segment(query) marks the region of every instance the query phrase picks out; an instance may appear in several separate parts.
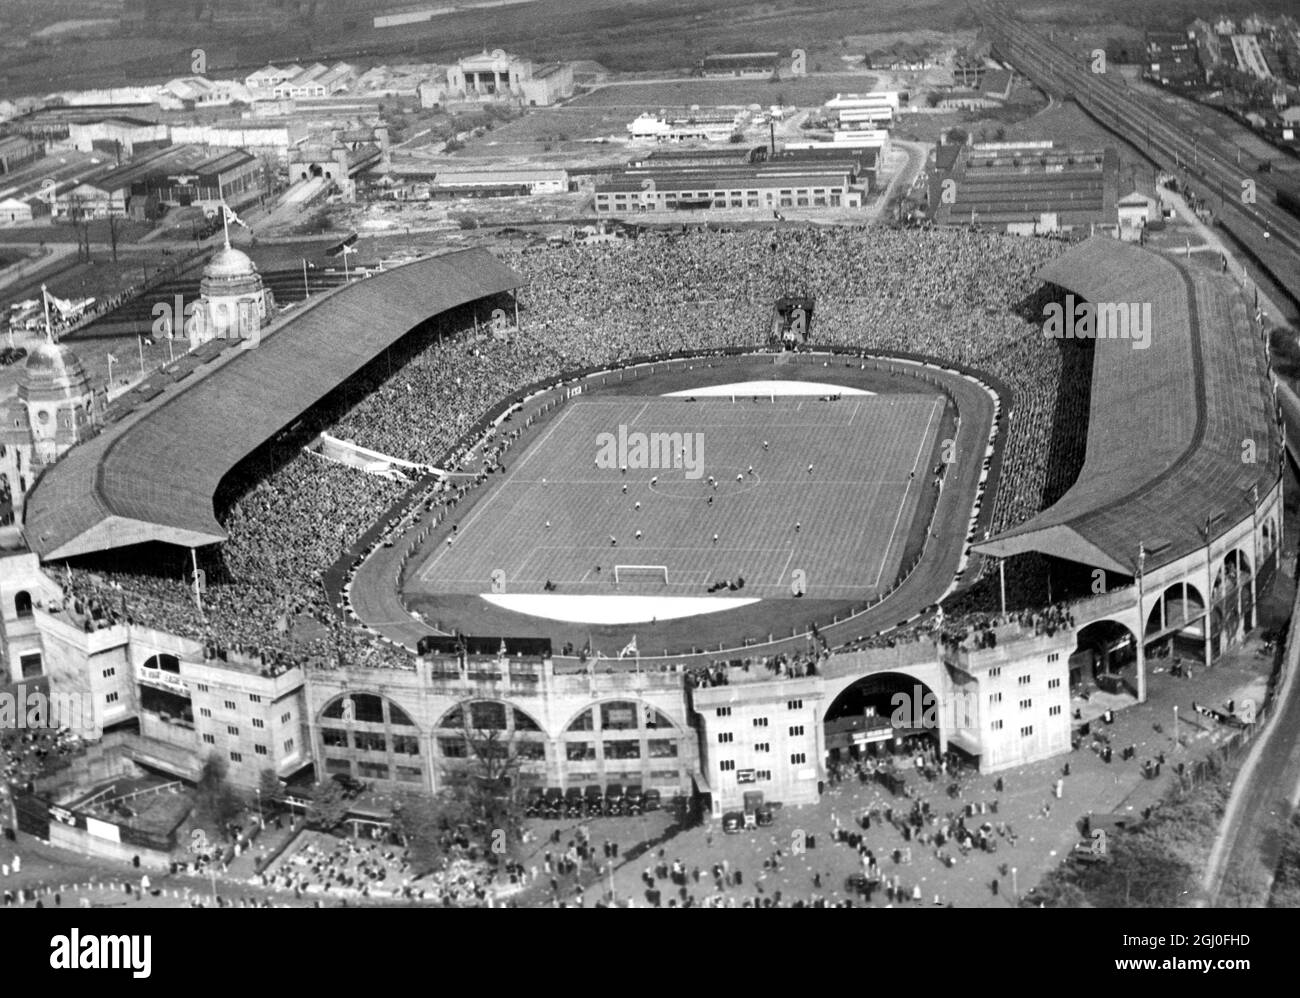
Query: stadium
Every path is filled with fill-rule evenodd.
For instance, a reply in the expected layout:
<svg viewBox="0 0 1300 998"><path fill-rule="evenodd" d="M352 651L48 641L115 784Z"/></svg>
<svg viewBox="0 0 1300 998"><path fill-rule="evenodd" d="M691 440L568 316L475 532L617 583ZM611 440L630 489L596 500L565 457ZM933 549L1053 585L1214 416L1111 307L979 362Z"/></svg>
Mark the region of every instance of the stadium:
<svg viewBox="0 0 1300 998"><path fill-rule="evenodd" d="M51 685L96 703L95 730L120 735L136 758L189 779L207 751L229 753L232 777L252 786L268 766L284 779L345 774L384 786L438 790L465 773L469 729L504 732L533 787L636 785L730 809L750 789L787 804L815 800L829 769L882 742L921 736L991 772L1070 750L1070 689L1101 679L1142 701L1148 657L1180 652L1210 662L1247 630L1280 551L1282 452L1266 342L1240 289L1225 276L1104 238L1073 244L976 232L787 228L645 234L617 244L461 251L414 262L322 294L265 330L256 349L216 340L160 372L42 475L26 501L30 572L4 595L33 607ZM1045 307L1069 294L1094 303L1150 303L1150 349L1119 339L1047 339L1040 328ZM894 694L918 685L963 713L941 712L937 727L899 732L878 724ZM794 351L771 339L773 303L793 293L816 301L816 322ZM635 442L669 439L653 456Z"/></svg>

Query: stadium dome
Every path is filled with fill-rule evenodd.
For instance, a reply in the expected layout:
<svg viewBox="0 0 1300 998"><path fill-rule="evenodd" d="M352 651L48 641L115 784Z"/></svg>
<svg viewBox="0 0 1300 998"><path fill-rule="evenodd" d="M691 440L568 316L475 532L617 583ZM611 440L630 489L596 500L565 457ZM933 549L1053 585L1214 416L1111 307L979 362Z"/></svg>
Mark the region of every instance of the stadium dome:
<svg viewBox="0 0 1300 998"><path fill-rule="evenodd" d="M23 385L29 390L35 388L68 396L81 394L89 382L84 369L76 354L68 347L58 343L41 342L32 349L25 363Z"/></svg>
<svg viewBox="0 0 1300 998"><path fill-rule="evenodd" d="M208 298L249 295L260 295L262 291L262 280L250 258L243 252L228 245L217 251L204 268L200 286L202 294Z"/></svg>

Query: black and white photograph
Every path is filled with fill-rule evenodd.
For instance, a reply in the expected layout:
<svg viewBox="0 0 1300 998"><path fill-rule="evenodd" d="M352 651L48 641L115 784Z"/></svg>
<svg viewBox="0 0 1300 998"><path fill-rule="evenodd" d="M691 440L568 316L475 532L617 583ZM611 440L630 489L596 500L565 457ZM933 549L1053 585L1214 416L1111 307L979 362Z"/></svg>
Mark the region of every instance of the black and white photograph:
<svg viewBox="0 0 1300 998"><path fill-rule="evenodd" d="M1013 909L1026 964L1058 979L1068 958L1089 981L1171 986L1195 974L1222 988L1283 972L1276 909L1300 908L1300 9L1293 0L1095 0L0 0L0 884L4 908L63 912L15 919L15 971L107 970L122 980L184 981L195 927L170 909L363 909L340 939L368 983L360 953L424 929L372 909L620 908L859 908L873 944L893 934L924 977L963 979L922 941L965 938L972 952L1016 931L972 913L896 928L895 909ZM244 966L314 984L346 980L274 949L311 921L289 915ZM224 915L204 941L244 960L249 925Z"/></svg>

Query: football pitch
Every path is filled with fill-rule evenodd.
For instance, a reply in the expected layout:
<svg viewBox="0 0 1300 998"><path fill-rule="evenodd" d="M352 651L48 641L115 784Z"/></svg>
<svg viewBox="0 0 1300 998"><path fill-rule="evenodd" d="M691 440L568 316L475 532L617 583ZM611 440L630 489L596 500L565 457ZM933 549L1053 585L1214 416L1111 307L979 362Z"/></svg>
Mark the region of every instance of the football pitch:
<svg viewBox="0 0 1300 998"><path fill-rule="evenodd" d="M897 576L924 485L932 475L946 400L942 395L892 394L824 400L806 396L741 401L613 395L574 399L524 450L507 454L505 470L459 524L449 543L439 543L416 572L411 590L427 593L541 593L549 581L557 594L704 596L713 584L745 581L739 590L720 589L718 595L794 599L796 588L812 599L866 598L887 589ZM614 566L666 567L632 573Z"/></svg>

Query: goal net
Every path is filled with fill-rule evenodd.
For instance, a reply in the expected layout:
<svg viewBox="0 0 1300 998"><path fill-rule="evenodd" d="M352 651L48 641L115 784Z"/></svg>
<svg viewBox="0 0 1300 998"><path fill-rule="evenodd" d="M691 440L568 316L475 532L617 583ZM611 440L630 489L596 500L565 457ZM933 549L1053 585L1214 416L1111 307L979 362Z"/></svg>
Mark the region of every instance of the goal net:
<svg viewBox="0 0 1300 998"><path fill-rule="evenodd" d="M626 581L651 580L668 584L668 568L664 565L614 565L614 577L616 584Z"/></svg>

